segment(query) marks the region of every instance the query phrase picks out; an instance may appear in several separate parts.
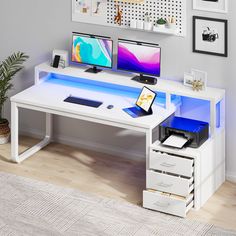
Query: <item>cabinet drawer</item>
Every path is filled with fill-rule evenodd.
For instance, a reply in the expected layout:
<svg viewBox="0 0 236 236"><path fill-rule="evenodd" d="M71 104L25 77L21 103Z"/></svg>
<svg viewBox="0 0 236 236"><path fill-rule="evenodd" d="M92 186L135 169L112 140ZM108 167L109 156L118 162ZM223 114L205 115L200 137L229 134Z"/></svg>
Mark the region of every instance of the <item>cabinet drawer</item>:
<svg viewBox="0 0 236 236"><path fill-rule="evenodd" d="M165 174L152 171L148 170L150 171L147 171L147 188L150 189L158 190L158 191L171 193L177 195L183 196L187 196L192 192L193 188L193 178L188 179L186 178L177 177Z"/></svg>
<svg viewBox="0 0 236 236"><path fill-rule="evenodd" d="M143 207L146 208L174 215L182 217L186 217L187 212L193 207L193 194L190 194L188 198L183 198L171 195L169 196L162 193L158 192L143 191Z"/></svg>
<svg viewBox="0 0 236 236"><path fill-rule="evenodd" d="M193 173L193 159L190 159L179 157L165 153L158 152L151 150L150 153L150 161L149 168L151 169L158 170L175 174L190 177L192 177Z"/></svg>

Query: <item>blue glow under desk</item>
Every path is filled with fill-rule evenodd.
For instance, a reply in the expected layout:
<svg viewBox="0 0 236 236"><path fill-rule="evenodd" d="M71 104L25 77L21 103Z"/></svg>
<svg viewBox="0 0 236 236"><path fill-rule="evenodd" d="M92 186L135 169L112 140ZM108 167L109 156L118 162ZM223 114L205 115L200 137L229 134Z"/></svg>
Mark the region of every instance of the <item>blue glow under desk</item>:
<svg viewBox="0 0 236 236"><path fill-rule="evenodd" d="M146 154L148 158L147 150L152 141L152 130L170 115L176 111L176 114L184 117L206 121L210 123L210 133L213 138L217 129L225 126L224 122L225 104L224 106L225 91L221 89L209 88L205 91L195 92L190 88L185 86L181 82L159 79L157 85L149 85L150 88L158 93L157 101L154 105L154 114L150 116L133 119L123 112L122 108L128 107L133 105L143 85L131 80L132 74L113 72L115 71L105 70L97 74L85 73L85 67L68 67L64 69L59 68L57 69L51 67L49 62L45 62L35 67L35 85L11 98L11 111L12 117L11 126L13 131L11 136L12 146L12 161L20 162L27 158L42 148L49 143L52 137L52 114L55 114L108 125L140 131L146 133ZM19 155L18 150L18 107L45 112L46 114L46 132L45 139L37 145L25 152ZM69 95L104 101L103 106L98 109L62 102ZM114 109L110 110L106 109L106 105L114 104Z"/></svg>
<svg viewBox="0 0 236 236"><path fill-rule="evenodd" d="M49 144L52 139L52 115L58 115L87 121L141 132L146 134L146 154L148 157L148 149L152 143L152 130L168 117L175 112L175 106L171 105L169 109L165 109L164 105L155 103L153 106L153 115L151 115L134 119L122 110L124 108L130 107L134 105L141 88L135 88L116 85L97 81L94 80L84 79L85 76L81 73L79 77L63 77L50 73L50 74L42 77L35 85L16 95L11 98L11 111L12 119L11 123L12 131L12 160L16 162L20 162L31 156L42 148ZM34 110L46 113L46 134L44 140L30 149L19 155L18 150L18 109L21 108ZM98 108L89 107L75 104L65 103L64 99L71 95L88 99L93 99L104 103ZM115 105L113 109L106 109L109 104ZM106 75L104 79L106 81Z"/></svg>

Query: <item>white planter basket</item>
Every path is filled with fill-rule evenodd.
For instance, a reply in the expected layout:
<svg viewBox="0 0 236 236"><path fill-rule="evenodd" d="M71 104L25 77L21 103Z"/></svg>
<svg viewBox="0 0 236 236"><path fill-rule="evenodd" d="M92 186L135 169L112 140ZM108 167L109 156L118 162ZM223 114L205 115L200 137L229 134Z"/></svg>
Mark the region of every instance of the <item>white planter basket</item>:
<svg viewBox="0 0 236 236"><path fill-rule="evenodd" d="M5 144L9 142L10 134L10 133L6 135L0 135L0 145Z"/></svg>

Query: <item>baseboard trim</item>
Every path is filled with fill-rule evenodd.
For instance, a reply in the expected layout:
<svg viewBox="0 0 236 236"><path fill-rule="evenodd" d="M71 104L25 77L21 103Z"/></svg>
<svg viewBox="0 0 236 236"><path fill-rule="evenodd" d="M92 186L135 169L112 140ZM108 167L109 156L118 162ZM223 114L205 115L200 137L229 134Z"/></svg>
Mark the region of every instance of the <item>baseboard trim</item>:
<svg viewBox="0 0 236 236"><path fill-rule="evenodd" d="M19 134L23 136L26 136L38 139L42 139L44 137L44 133L42 131L35 129L22 128L19 130Z"/></svg>
<svg viewBox="0 0 236 236"><path fill-rule="evenodd" d="M125 150L122 148L117 147L109 145L93 142L89 141L85 141L81 139L77 138L73 138L68 136L60 135L56 135L53 137L53 141L59 143L71 146L78 148L95 151L98 152L120 157L124 158L128 158L132 160L137 160L137 161L146 159L145 158L145 153L139 152L135 150ZM24 129L24 128L20 130L20 135L30 136L30 137L39 139L43 137L43 133L39 130L33 129Z"/></svg>
<svg viewBox="0 0 236 236"><path fill-rule="evenodd" d="M226 174L226 178L228 181L236 183L236 173L234 172L227 171Z"/></svg>

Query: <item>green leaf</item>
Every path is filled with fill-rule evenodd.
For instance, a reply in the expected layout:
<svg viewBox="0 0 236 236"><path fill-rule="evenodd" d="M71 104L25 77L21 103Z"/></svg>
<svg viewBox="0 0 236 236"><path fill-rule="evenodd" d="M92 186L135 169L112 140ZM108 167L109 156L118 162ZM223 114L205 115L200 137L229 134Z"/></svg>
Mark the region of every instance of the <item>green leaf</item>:
<svg viewBox="0 0 236 236"><path fill-rule="evenodd" d="M11 82L11 81L16 74L23 69L23 63L30 57L25 54L26 53L20 52L16 52L18 53L14 53L4 60L0 65L0 121L2 118L2 112L3 106L8 97L7 98L7 93L13 86Z"/></svg>

